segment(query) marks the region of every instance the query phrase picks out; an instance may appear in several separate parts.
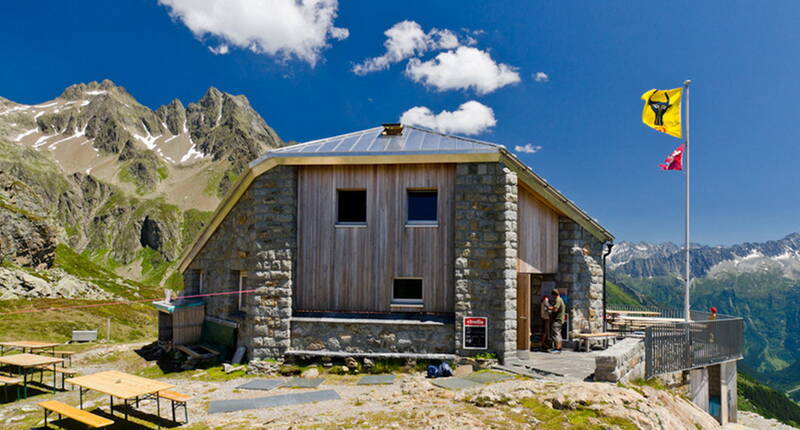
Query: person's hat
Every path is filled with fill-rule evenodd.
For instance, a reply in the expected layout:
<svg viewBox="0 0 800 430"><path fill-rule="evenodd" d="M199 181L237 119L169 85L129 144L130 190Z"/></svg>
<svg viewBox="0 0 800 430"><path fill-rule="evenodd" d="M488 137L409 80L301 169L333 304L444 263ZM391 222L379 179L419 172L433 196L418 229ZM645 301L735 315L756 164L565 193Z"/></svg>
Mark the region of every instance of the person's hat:
<svg viewBox="0 0 800 430"><path fill-rule="evenodd" d="M717 311L717 309L716 308L712 306L710 309L711 313L716 313Z"/></svg>
<svg viewBox="0 0 800 430"><path fill-rule="evenodd" d="M559 293L557 289L553 289L550 294L555 296L559 295Z"/></svg>

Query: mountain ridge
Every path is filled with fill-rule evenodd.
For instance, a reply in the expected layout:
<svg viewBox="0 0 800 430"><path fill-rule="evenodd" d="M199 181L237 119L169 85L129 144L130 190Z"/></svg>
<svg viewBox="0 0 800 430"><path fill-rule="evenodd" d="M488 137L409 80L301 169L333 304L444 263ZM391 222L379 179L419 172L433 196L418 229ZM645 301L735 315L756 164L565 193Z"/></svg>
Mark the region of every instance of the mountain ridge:
<svg viewBox="0 0 800 430"><path fill-rule="evenodd" d="M14 267L47 270L52 266L56 245L64 245L119 275L147 283L180 282L171 265L193 237L248 163L268 150L285 144L277 134L252 107L245 95L231 95L211 86L200 99L185 106L177 98L155 110L142 105L123 87L105 80L70 85L52 100L32 105L21 104L0 97L0 219L6 220L4 241L0 241L0 258Z"/></svg>

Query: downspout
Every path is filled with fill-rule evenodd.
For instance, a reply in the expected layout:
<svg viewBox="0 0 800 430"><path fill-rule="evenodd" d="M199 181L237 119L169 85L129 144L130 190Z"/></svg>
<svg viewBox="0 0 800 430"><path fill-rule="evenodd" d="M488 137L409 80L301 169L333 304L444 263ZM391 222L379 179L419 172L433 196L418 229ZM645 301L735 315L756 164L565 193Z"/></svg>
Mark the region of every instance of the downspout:
<svg viewBox="0 0 800 430"><path fill-rule="evenodd" d="M606 261L608 254L609 256L614 245L612 241L608 243L605 243L607 250L603 255L603 332L607 332L607 324L606 309L607 303L606 280Z"/></svg>

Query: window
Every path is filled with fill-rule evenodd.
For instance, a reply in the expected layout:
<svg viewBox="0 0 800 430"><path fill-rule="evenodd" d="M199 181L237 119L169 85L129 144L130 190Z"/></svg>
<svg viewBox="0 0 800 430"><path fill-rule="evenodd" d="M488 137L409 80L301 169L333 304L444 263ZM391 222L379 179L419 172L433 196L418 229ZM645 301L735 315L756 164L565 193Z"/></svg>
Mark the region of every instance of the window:
<svg viewBox="0 0 800 430"><path fill-rule="evenodd" d="M192 294L200 294L203 292L205 280L205 271L198 269L193 269L191 273L191 284L190 286Z"/></svg>
<svg viewBox="0 0 800 430"><path fill-rule="evenodd" d="M241 311L244 310L243 301L243 293L246 289L246 271L234 271L232 274L232 278L234 278L236 283L235 287L238 292L238 299L237 310Z"/></svg>
<svg viewBox="0 0 800 430"><path fill-rule="evenodd" d="M422 288L422 279L416 278L394 278L392 300L391 304L394 306L403 306L422 307L423 303Z"/></svg>
<svg viewBox="0 0 800 430"><path fill-rule="evenodd" d="M436 190L408 190L407 194L408 198L408 215L407 220L409 224L437 224L437 206L438 194Z"/></svg>
<svg viewBox="0 0 800 430"><path fill-rule="evenodd" d="M367 194L366 190L338 190L337 224L352 224L358 225L367 223Z"/></svg>

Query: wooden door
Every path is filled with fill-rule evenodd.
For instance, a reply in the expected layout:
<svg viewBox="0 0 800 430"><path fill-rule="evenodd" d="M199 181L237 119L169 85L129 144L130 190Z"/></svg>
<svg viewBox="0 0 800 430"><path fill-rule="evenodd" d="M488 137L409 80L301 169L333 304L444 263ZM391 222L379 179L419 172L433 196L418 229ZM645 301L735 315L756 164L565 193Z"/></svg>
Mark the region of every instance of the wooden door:
<svg viewBox="0 0 800 430"><path fill-rule="evenodd" d="M531 275L527 273L518 273L517 284L517 350L526 351L530 351L531 319Z"/></svg>

